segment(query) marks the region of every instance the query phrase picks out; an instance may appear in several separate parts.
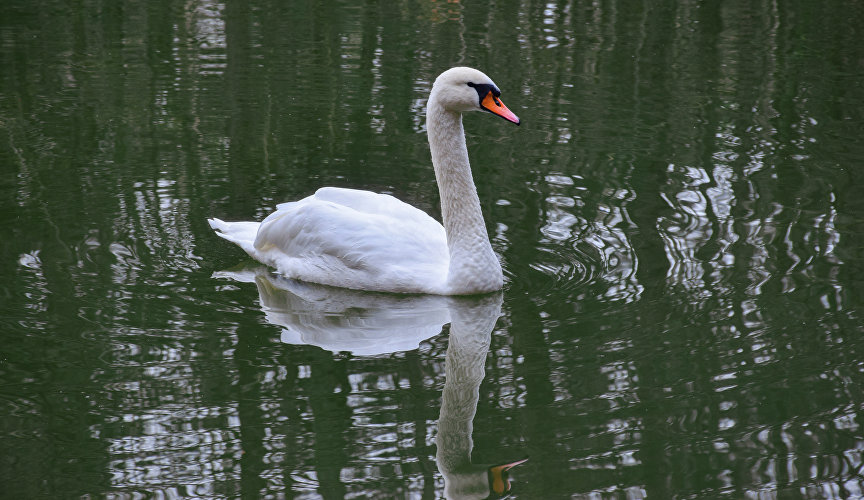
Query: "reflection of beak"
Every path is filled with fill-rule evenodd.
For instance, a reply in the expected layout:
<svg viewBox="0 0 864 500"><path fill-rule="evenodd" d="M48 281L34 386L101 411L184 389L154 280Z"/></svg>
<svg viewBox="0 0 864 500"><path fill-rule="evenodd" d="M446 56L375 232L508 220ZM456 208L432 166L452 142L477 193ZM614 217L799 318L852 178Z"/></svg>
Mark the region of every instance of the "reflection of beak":
<svg viewBox="0 0 864 500"><path fill-rule="evenodd" d="M508 476L508 471L512 468L524 463L529 459L528 458L501 465L490 467L488 471L490 486L493 492L498 495L502 495L510 491L511 485Z"/></svg>
<svg viewBox="0 0 864 500"><path fill-rule="evenodd" d="M508 109L500 99L493 95L493 92L490 90L480 104L482 108L499 116L517 125L520 125L520 119L512 112Z"/></svg>

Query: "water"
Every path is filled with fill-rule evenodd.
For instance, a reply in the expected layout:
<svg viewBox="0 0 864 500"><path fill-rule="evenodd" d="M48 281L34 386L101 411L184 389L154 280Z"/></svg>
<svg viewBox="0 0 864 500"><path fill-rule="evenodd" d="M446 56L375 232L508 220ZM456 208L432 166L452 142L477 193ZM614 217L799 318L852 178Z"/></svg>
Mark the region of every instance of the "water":
<svg viewBox="0 0 864 500"><path fill-rule="evenodd" d="M862 311L864 187L857 171L864 156L864 9L859 2L478 2L139 2L12 2L0 4L0 447L0 496L5 498L280 497L327 498L486 496L486 467L530 458L510 472L514 498L807 498L862 498L864 374ZM425 101L434 76L455 64L475 65L493 77L522 127L479 113L465 117L472 166L493 245L505 266L504 293L468 300L353 294L279 279L212 234L204 219L259 220L280 202L300 198L327 184L389 192L439 217L438 200L423 127Z"/></svg>

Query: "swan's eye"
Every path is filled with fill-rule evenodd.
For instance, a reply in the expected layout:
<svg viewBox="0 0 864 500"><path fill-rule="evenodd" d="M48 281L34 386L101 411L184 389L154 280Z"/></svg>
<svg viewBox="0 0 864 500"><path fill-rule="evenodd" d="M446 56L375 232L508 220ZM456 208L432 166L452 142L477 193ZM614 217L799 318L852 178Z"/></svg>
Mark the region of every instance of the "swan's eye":
<svg viewBox="0 0 864 500"><path fill-rule="evenodd" d="M497 105L497 98L501 93L499 89L493 84L476 84L472 82L468 82L467 85L470 87L474 88L478 95L478 104L481 103L486 96L491 93Z"/></svg>

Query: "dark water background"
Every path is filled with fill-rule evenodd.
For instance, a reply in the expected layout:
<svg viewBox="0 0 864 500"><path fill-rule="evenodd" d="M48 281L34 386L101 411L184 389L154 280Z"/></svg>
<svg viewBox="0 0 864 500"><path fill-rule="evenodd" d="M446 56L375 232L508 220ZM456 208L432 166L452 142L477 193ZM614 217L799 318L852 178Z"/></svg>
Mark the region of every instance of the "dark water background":
<svg viewBox="0 0 864 500"><path fill-rule="evenodd" d="M516 498L665 499L864 499L864 325L864 175L864 3L856 0L800 1L402 1L2 1L0 7L0 495L4 498L435 498L445 495L445 479L436 457L444 442L480 465L531 458L512 472ZM325 185L382 190L439 216L424 127L424 104L434 76L457 63L477 67L495 79L507 104L525 122L518 128L479 112L465 118L472 165L487 223L509 283L497 302L411 302L308 291L318 298L304 303L208 228L204 218L261 219L280 202L300 198ZM467 395L442 409L443 394Z"/></svg>

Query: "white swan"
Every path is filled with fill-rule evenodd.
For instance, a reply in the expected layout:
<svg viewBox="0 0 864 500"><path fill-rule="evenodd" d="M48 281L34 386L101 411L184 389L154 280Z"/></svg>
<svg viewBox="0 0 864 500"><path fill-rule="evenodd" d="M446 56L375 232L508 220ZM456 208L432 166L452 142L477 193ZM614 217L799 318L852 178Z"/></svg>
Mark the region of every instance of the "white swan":
<svg viewBox="0 0 864 500"><path fill-rule="evenodd" d="M357 190L327 187L300 201L281 204L262 222L225 222L216 218L207 220L218 235L238 245L256 260L273 267L287 277L345 288L391 292L454 295L483 293L498 290L503 286L502 270L490 244L470 168L461 116L466 111L488 111L518 125L521 121L499 100L500 91L488 76L473 68L457 67L443 72L434 82L427 106L427 130L433 165L440 192L443 226L422 211L388 195Z"/></svg>

